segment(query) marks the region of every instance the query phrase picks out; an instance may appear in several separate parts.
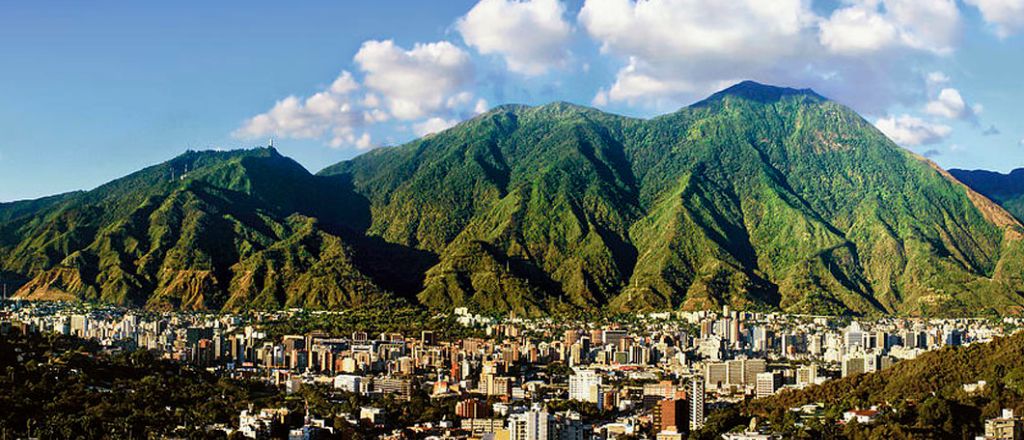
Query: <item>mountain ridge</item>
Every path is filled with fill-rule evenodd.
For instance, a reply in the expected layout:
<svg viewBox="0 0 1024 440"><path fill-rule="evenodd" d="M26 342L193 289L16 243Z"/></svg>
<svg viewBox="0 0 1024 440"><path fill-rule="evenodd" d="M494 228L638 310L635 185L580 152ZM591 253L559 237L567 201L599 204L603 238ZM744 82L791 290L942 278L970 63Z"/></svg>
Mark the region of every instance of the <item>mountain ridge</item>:
<svg viewBox="0 0 1024 440"><path fill-rule="evenodd" d="M1022 225L996 205L930 162L896 146L860 115L811 91L743 82L678 111L648 119L630 118L560 101L542 106L502 105L444 131L397 146L377 149L312 173L272 150L189 156L142 170L133 192L116 185L38 207L48 224L16 219L0 223L0 269L30 279L18 293L24 297L56 290L80 298L166 307L229 309L298 306L336 308L383 298L399 298L441 310L465 305L482 311L526 315L604 308L620 311L705 308L726 305L807 313L902 314L1017 313L1024 305ZM176 229L195 232L179 246L155 246L153 237ZM182 165L194 166L183 183L166 181ZM226 255L202 246L204 233L220 241ZM76 216L99 219L93 229L74 228ZM151 266L174 268L177 277L162 277ZM174 227L153 225L167 211ZM124 242L103 238L115 231L132 239ZM189 230L179 217L203 219ZM155 288L155 303L143 290ZM141 208L158 203L171 209Z"/></svg>
<svg viewBox="0 0 1024 440"><path fill-rule="evenodd" d="M986 170L975 170L949 169L950 174L959 180L1002 206L1018 220L1024 221L1024 168L1017 168L1005 174Z"/></svg>

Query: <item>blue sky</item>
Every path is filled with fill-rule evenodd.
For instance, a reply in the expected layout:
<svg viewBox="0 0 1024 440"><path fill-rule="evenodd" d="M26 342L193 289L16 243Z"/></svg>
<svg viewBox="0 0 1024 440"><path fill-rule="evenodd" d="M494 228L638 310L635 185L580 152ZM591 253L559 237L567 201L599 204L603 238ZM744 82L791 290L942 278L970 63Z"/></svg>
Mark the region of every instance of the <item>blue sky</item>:
<svg viewBox="0 0 1024 440"><path fill-rule="evenodd" d="M1024 101L1024 0L772 0L641 0L317 1L307 2L20 2L0 1L0 202L92 187L191 149L250 147L275 139L275 146L313 171L379 146L397 144L450 125L495 105L511 102L533 104L564 100L642 118L672 111L743 78L796 87L810 87L857 110L896 141L946 167L984 168L1005 171L1024 165L1024 128L1020 103Z"/></svg>

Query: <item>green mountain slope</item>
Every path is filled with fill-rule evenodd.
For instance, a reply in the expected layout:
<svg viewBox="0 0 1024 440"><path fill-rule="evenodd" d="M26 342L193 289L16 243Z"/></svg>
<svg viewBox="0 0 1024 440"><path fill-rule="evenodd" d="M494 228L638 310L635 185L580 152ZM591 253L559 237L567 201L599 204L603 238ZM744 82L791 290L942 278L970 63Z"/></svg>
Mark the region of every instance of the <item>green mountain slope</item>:
<svg viewBox="0 0 1024 440"><path fill-rule="evenodd" d="M950 174L968 186L999 204L1019 220L1024 218L1024 168L1014 170L1007 174L1003 174L984 170L967 170L953 169L949 170Z"/></svg>
<svg viewBox="0 0 1024 440"><path fill-rule="evenodd" d="M562 306L590 307L608 304L617 310L734 305L780 307L788 311L934 313L1020 307L1021 226L1000 209L947 176L933 164L899 148L852 111L806 90L780 89L746 81L695 105L649 121L631 119L560 103L536 108L503 106L445 132L398 147L381 149L323 170L322 175L344 176L370 201L372 216L368 234L439 255L439 263L428 271L420 301L434 307L469 305L491 310L530 313Z"/></svg>
<svg viewBox="0 0 1024 440"><path fill-rule="evenodd" d="M607 307L619 311L732 306L818 313L1016 313L1024 303L1024 229L1012 216L926 160L899 148L855 113L808 90L783 89L745 81L680 111L644 121L564 103L535 107L505 105L442 132L400 146L378 149L327 168L315 176L273 150L190 153L89 191L42 201L0 205L0 267L5 278L25 283L18 294L32 298L84 298L157 307L224 308L305 306L342 307L393 294L440 310L465 305L484 311L537 315L557 311Z"/></svg>
<svg viewBox="0 0 1024 440"><path fill-rule="evenodd" d="M365 205L339 180L314 176L296 163L267 148L247 151L187 153L163 164L149 168L3 223L0 253L5 271L22 275L27 279L17 295L31 299L84 299L157 308L204 309L300 306L316 308L349 306L366 302L385 293L355 267L352 247L340 236L348 228L365 228Z"/></svg>

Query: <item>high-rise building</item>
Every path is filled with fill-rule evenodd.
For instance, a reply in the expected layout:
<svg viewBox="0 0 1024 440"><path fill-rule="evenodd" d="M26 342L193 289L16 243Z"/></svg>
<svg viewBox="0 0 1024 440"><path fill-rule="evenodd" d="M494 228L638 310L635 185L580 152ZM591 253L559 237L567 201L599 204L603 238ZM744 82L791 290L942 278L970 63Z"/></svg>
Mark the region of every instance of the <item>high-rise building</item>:
<svg viewBox="0 0 1024 440"><path fill-rule="evenodd" d="M728 371L727 364L723 362L710 362L705 364L705 375L704 379L707 384L708 385L714 388L719 388L728 383Z"/></svg>
<svg viewBox="0 0 1024 440"><path fill-rule="evenodd" d="M554 419L546 410L541 407L535 407L530 410L525 412L510 415L508 419L509 440L552 440L552 426Z"/></svg>
<svg viewBox="0 0 1024 440"><path fill-rule="evenodd" d="M863 340L864 334L859 323L854 320L847 329L844 335L844 341L848 350L854 350L863 348L864 346Z"/></svg>
<svg viewBox="0 0 1024 440"><path fill-rule="evenodd" d="M841 373L842 377L846 377L866 372L864 357L852 357L843 360L842 362Z"/></svg>
<svg viewBox="0 0 1024 440"><path fill-rule="evenodd" d="M492 416L491 407L485 402L478 399L468 399L459 402L456 404L455 411L457 417L466 418L487 418Z"/></svg>
<svg viewBox="0 0 1024 440"><path fill-rule="evenodd" d="M705 387L704 381L699 378L695 378L691 380L690 407L690 431L701 429L704 425L705 395Z"/></svg>
<svg viewBox="0 0 1024 440"><path fill-rule="evenodd" d="M593 370L577 370L569 379L569 399L598 404L599 407L603 406L603 395L601 391L602 377Z"/></svg>
<svg viewBox="0 0 1024 440"><path fill-rule="evenodd" d="M573 329L565 330L563 344L567 347L572 346L580 337L580 331Z"/></svg>
<svg viewBox="0 0 1024 440"><path fill-rule="evenodd" d="M671 399L676 396L676 388L671 381L665 380L655 383L647 383L643 385L642 392L642 397L643 407L647 409L655 407L659 402L667 398Z"/></svg>
<svg viewBox="0 0 1024 440"><path fill-rule="evenodd" d="M620 346L621 341L627 337L627 333L626 330L605 330L603 333L603 345L611 345L616 347Z"/></svg>
<svg viewBox="0 0 1024 440"><path fill-rule="evenodd" d="M781 372L775 371L777 372L765 372L757 374L756 385L756 397L760 398L770 396L774 394L782 387L783 379Z"/></svg>
<svg viewBox="0 0 1024 440"><path fill-rule="evenodd" d="M810 385L815 383L818 375L818 368L816 364L810 364L810 365L798 368L796 374L796 385Z"/></svg>
<svg viewBox="0 0 1024 440"><path fill-rule="evenodd" d="M83 315L72 315L70 321L70 331L72 335L82 338L86 338L89 328L89 320L87 316Z"/></svg>
<svg viewBox="0 0 1024 440"><path fill-rule="evenodd" d="M656 432L667 431L672 430L682 432L686 427L686 400L682 399L670 399L662 399L653 409L653 424Z"/></svg>

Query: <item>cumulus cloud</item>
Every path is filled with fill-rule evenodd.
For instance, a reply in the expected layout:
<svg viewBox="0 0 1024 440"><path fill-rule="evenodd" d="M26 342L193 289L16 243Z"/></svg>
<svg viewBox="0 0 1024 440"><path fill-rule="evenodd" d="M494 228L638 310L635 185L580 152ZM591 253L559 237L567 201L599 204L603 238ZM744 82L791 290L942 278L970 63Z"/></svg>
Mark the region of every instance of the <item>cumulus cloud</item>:
<svg viewBox="0 0 1024 440"><path fill-rule="evenodd" d="M484 113L488 111L489 107L487 100L481 98L477 100L477 101L474 107L474 114L480 114Z"/></svg>
<svg viewBox="0 0 1024 440"><path fill-rule="evenodd" d="M367 134L357 135L357 131L365 126L368 117L355 103L352 95L359 87L357 83L350 72L344 71L326 89L304 99L292 95L280 100L267 112L250 118L232 134L237 138L250 139L271 136L296 139L315 139L327 137L331 146L338 147L370 142Z"/></svg>
<svg viewBox="0 0 1024 440"><path fill-rule="evenodd" d="M850 55L856 55L901 46L940 53L949 52L959 34L960 14L954 0L856 0L844 7L837 8L820 26L820 43L832 52Z"/></svg>
<svg viewBox="0 0 1024 440"><path fill-rule="evenodd" d="M246 120L233 134L236 138L253 139L269 136L296 139L320 139L334 148L349 146L364 149L373 146L370 130L376 125L395 121L421 121L413 125L417 134L432 132L451 125L472 111L474 102L487 102L478 99L467 89L472 80L472 71L469 54L448 42L418 44L408 51L389 41L366 41L353 59L364 74L361 84L351 72L344 71L328 86L306 98L291 95L276 102L270 110Z"/></svg>
<svg viewBox="0 0 1024 440"><path fill-rule="evenodd" d="M884 17L873 7L868 7L864 5L856 5L834 11L830 18L820 25L820 43L832 52L853 55L876 51L894 45L897 39L898 31L895 25Z"/></svg>
<svg viewBox="0 0 1024 440"><path fill-rule="evenodd" d="M438 117L434 117L413 125L413 131L416 135L421 137L430 134L440 132L455 125L459 122L453 119L452 120L448 120Z"/></svg>
<svg viewBox="0 0 1024 440"><path fill-rule="evenodd" d="M1024 29L1024 0L965 0L965 2L978 8L986 21L993 26L996 32L1001 38L1005 38L1023 29Z"/></svg>
<svg viewBox="0 0 1024 440"><path fill-rule="evenodd" d="M931 100L925 105L924 110L926 114L952 119L971 119L976 117L982 110L981 105L968 106L957 89L951 88L943 88L935 99Z"/></svg>
<svg viewBox="0 0 1024 440"><path fill-rule="evenodd" d="M900 28L900 40L902 44L912 48L942 53L950 52L960 36L961 17L955 0L882 0L887 16Z"/></svg>
<svg viewBox="0 0 1024 440"><path fill-rule="evenodd" d="M915 146L933 144L943 141L952 133L952 128L946 125L928 122L916 117L905 114L899 117L893 116L877 119L874 125L897 144L910 147Z"/></svg>
<svg viewBox="0 0 1024 440"><path fill-rule="evenodd" d="M792 86L812 87L863 112L881 113L895 103L910 104L920 100L920 94L912 91L920 85L920 73L913 68L916 60L948 53L959 38L961 18L954 0L847 0L825 18L816 14L807 0L784 0L780 1L742 0L723 2L712 0L586 0L578 16L581 27L601 44L602 53L620 56L624 63L613 84L601 89L593 99L596 106L618 101L630 103L671 101L678 105L697 99L727 83L747 79Z"/></svg>
<svg viewBox="0 0 1024 440"><path fill-rule="evenodd" d="M571 26L565 18L565 6L558 0L480 0L468 13L456 22L456 28L468 45L485 55L495 54L503 57L509 70L526 75L540 75L552 68L564 67L568 58L568 44L571 33Z"/></svg>
<svg viewBox="0 0 1024 440"><path fill-rule="evenodd" d="M706 94L723 83L723 79L757 77L754 73L772 70L780 59L787 59L806 51L805 46L816 18L806 3L800 0L786 0L770 2L747 0L720 2L713 0L652 0L637 2L630 0L586 0L579 14L579 22L588 34L600 42L602 52L623 56L629 63L618 72L614 84L600 92L595 98L595 103L614 101L634 102L646 98L659 99Z"/></svg>
<svg viewBox="0 0 1024 440"><path fill-rule="evenodd" d="M392 116L402 120L412 120L425 117L444 108L451 96L459 93L472 82L473 72L470 57L465 51L446 41L426 44L417 44L410 50L406 50L389 41L371 41L363 43L354 60L365 74L364 85L380 95Z"/></svg>

